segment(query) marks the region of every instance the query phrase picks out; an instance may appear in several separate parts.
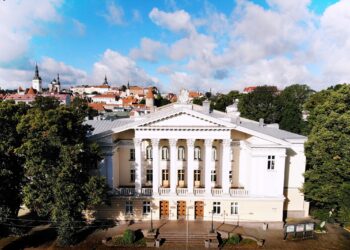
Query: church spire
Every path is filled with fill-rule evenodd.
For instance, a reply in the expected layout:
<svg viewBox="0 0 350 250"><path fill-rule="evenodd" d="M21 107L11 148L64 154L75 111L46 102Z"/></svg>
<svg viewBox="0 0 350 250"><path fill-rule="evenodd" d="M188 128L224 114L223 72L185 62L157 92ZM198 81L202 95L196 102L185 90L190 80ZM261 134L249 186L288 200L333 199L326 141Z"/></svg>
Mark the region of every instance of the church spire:
<svg viewBox="0 0 350 250"><path fill-rule="evenodd" d="M37 63L36 62L35 70L35 74L33 80L41 80L41 78L39 74L39 71Z"/></svg>
<svg viewBox="0 0 350 250"><path fill-rule="evenodd" d="M60 85L60 81L59 74L57 74L57 85Z"/></svg>
<svg viewBox="0 0 350 250"><path fill-rule="evenodd" d="M109 85L107 79L106 74L105 76L103 85Z"/></svg>

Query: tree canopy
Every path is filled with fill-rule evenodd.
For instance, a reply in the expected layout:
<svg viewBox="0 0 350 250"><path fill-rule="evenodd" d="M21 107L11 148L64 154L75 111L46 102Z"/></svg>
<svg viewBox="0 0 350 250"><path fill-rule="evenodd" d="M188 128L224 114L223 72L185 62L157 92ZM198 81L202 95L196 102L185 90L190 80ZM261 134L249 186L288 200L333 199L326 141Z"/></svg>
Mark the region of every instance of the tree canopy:
<svg viewBox="0 0 350 250"><path fill-rule="evenodd" d="M67 107L59 104L51 98L41 98L36 100L30 112L23 116L17 127L17 131L23 138L23 142L16 152L25 159L25 176L27 181L23 189L24 203L32 210L42 216L48 216L57 227L58 239L61 245L74 243L74 234L83 220L82 211L90 206L102 203L106 193L106 186L104 178L90 175L91 171L97 168L97 162L101 159L97 145L87 141L86 135L92 128L82 123L88 114L88 109L85 109L84 105Z"/></svg>
<svg viewBox="0 0 350 250"><path fill-rule="evenodd" d="M340 211L339 215L350 217L350 209L349 202L345 201L345 197L349 198L349 192L348 188L350 183L350 168L349 164L350 160L349 150L350 146L350 86L345 84L336 88L326 90L317 96L324 99L316 101L314 96L304 105L307 107L314 107L310 111L309 119L312 127L305 148L307 160L307 170L305 174L306 180L304 186L305 197L310 200L314 207L329 210L333 209L336 213Z"/></svg>
<svg viewBox="0 0 350 250"><path fill-rule="evenodd" d="M11 101L0 102L0 177L0 222L5 221L9 218L16 218L22 201L22 189L25 180L23 166L24 159L15 154L15 149L21 145L22 137L16 130L16 127L23 115L25 115L29 107L22 103L18 105ZM8 234L8 227L3 227L0 223L0 233Z"/></svg>

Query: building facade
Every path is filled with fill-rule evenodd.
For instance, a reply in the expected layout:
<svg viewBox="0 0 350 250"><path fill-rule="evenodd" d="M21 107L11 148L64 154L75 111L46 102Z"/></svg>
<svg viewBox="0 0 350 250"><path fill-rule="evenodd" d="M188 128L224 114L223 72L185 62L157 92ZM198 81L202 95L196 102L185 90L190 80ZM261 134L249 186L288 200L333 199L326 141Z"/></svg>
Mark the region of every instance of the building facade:
<svg viewBox="0 0 350 250"><path fill-rule="evenodd" d="M189 103L188 92L184 91L179 95L178 102L159 108L150 114L135 118L121 119L114 121L87 121L95 129L89 137L100 145L104 153L104 159L101 163L100 173L105 176L113 192L112 205L98 208L96 216L122 220L138 220L161 219L175 220L186 217L191 220L239 221L244 222L282 222L285 211L289 217L308 217L308 204L300 190L304 181L303 175L305 168L304 144L306 137L281 130L276 127L241 118L236 103L227 108L227 112L211 111L207 102L200 106Z"/></svg>

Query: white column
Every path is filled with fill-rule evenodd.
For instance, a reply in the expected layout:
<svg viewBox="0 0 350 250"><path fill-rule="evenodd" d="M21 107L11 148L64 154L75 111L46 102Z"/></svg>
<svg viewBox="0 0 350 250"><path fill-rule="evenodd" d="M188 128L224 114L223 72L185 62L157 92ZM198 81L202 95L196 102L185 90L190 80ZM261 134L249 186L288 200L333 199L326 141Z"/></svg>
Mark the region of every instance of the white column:
<svg viewBox="0 0 350 250"><path fill-rule="evenodd" d="M205 193L209 195L210 193L211 195L211 170L213 170L212 167L212 144L213 140L211 139L205 139Z"/></svg>
<svg viewBox="0 0 350 250"><path fill-rule="evenodd" d="M152 179L153 195L158 195L159 185L159 139L153 139L151 140L152 146L152 163L153 175Z"/></svg>
<svg viewBox="0 0 350 250"><path fill-rule="evenodd" d="M223 192L223 194L229 194L230 183L229 180L229 172L231 168L230 154L231 146L231 140L227 139L226 139L222 141L221 147L222 151L221 168L221 180Z"/></svg>
<svg viewBox="0 0 350 250"><path fill-rule="evenodd" d="M142 185L142 174L141 155L141 144L142 140L139 138L134 138L135 157L135 189L136 193L140 194L141 193Z"/></svg>
<svg viewBox="0 0 350 250"><path fill-rule="evenodd" d="M171 190L169 191L173 194L176 194L177 178L176 159L177 159L176 156L177 151L176 149L177 139L169 139L170 149L170 186Z"/></svg>
<svg viewBox="0 0 350 250"><path fill-rule="evenodd" d="M193 139L187 139L187 158L186 156L187 162L187 182L188 194L193 194L194 180L194 171L193 167L194 163L194 146L195 140Z"/></svg>

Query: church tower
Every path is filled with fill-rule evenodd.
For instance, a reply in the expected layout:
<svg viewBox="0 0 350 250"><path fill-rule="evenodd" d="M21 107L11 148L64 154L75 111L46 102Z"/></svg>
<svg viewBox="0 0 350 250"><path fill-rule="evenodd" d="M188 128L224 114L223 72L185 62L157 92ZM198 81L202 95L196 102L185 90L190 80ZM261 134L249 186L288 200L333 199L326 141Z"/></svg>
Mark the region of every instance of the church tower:
<svg viewBox="0 0 350 250"><path fill-rule="evenodd" d="M146 97L145 103L147 108L150 108L152 110L154 107L154 100L153 89L154 88L150 87L147 92Z"/></svg>
<svg viewBox="0 0 350 250"><path fill-rule="evenodd" d="M39 72L37 64L36 65L35 70L35 74L33 79L32 82L32 88L36 90L38 92L42 92L42 80L39 74Z"/></svg>

